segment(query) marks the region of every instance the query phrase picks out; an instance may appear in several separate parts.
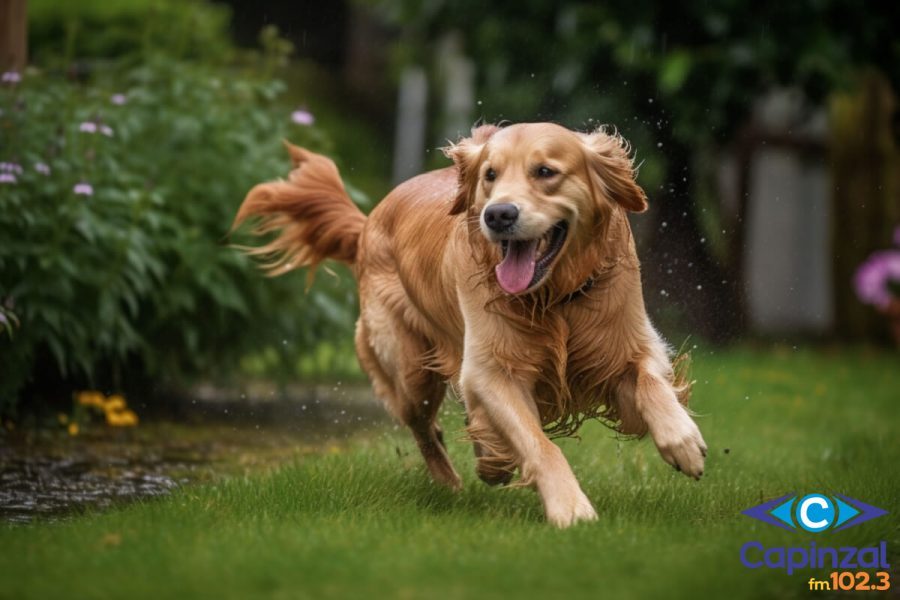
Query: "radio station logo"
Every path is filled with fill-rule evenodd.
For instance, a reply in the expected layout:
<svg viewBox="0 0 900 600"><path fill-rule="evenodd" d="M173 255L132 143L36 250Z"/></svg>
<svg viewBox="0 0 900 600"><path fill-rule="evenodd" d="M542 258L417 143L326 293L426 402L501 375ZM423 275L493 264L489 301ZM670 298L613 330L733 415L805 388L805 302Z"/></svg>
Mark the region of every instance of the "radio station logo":
<svg viewBox="0 0 900 600"><path fill-rule="evenodd" d="M801 496L792 493L748 509L741 512L744 515L784 529L820 533L826 531L840 531L887 514L887 511L847 496L837 494L832 497L817 493Z"/></svg>

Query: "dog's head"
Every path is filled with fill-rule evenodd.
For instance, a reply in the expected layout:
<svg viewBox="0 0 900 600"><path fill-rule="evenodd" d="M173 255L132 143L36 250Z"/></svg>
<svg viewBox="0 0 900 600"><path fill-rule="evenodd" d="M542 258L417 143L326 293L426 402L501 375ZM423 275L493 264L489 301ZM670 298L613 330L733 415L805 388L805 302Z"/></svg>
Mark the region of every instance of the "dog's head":
<svg viewBox="0 0 900 600"><path fill-rule="evenodd" d="M635 182L635 171L627 143L621 137L602 128L590 133L576 133L555 124L529 123L500 128L489 125L473 130L472 135L446 149L446 154L453 159L459 169L459 190L450 214L467 213L472 220L476 219L483 238L500 249L495 271L499 286L508 294L522 294L536 290L548 280L560 261L577 259L577 254L599 242L614 212L624 210L640 212L647 208L646 194Z"/></svg>

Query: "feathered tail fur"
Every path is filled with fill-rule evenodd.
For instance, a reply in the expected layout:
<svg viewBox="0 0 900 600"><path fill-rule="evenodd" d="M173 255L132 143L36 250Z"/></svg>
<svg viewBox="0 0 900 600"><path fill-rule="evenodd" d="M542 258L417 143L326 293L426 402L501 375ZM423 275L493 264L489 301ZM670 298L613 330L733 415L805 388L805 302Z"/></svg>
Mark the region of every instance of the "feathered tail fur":
<svg viewBox="0 0 900 600"><path fill-rule="evenodd" d="M333 259L352 265L356 259L359 239L365 223L366 217L351 200L345 189L335 164L328 158L285 142L294 167L287 180L259 184L250 191L240 207L232 227L233 231L249 218L257 220L252 232L258 235L266 235L277 232L277 236L263 246L242 248L248 253L263 258L263 267L269 275L276 276L300 267L310 267L310 277L319 263L325 259Z"/></svg>

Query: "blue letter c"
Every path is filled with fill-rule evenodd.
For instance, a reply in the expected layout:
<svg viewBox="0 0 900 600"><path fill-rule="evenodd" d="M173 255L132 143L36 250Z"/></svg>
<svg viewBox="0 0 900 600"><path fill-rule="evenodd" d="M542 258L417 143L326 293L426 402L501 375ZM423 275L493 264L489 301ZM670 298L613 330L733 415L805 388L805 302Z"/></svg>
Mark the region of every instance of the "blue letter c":
<svg viewBox="0 0 900 600"><path fill-rule="evenodd" d="M740 552L740 558L743 565L749 568L755 569L760 567L764 564L762 561L755 563L750 562L747 558L746 555L748 548L754 547L760 550L763 550L763 545L759 542L754 541L750 541L742 545Z"/></svg>

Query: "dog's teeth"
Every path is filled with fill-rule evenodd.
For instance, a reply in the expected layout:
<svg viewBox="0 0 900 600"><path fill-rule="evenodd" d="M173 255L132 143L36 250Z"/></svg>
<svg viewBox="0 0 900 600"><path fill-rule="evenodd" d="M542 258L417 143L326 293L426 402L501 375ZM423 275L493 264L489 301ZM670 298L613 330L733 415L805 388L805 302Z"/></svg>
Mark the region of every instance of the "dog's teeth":
<svg viewBox="0 0 900 600"><path fill-rule="evenodd" d="M538 252L539 256L542 255L548 251L551 244L551 236L549 232L539 240L538 247Z"/></svg>

